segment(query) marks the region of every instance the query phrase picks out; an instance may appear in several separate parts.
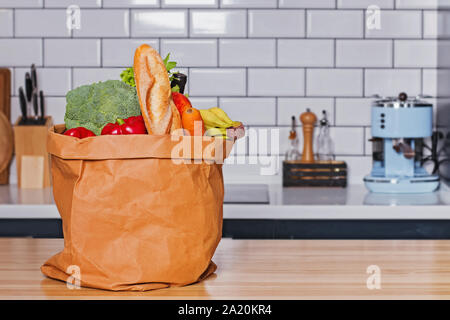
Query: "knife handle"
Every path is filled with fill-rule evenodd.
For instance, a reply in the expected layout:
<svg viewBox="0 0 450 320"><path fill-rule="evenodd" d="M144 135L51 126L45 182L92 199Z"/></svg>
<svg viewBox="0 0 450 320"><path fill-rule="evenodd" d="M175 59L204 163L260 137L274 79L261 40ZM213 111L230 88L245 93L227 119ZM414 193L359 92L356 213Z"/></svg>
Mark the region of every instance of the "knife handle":
<svg viewBox="0 0 450 320"><path fill-rule="evenodd" d="M31 66L31 74L32 86L34 92L34 89L37 89L37 77L35 64L33 63Z"/></svg>
<svg viewBox="0 0 450 320"><path fill-rule="evenodd" d="M35 118L38 118L38 98L37 93L33 93L33 109Z"/></svg>
<svg viewBox="0 0 450 320"><path fill-rule="evenodd" d="M44 119L44 97L43 92L41 89L39 93L40 97L40 118L43 119Z"/></svg>
<svg viewBox="0 0 450 320"><path fill-rule="evenodd" d="M27 104L26 99L23 88L21 86L19 89L19 102L21 110L22 116L22 121L24 124L27 120Z"/></svg>
<svg viewBox="0 0 450 320"><path fill-rule="evenodd" d="M32 98L33 90L32 80L30 75L31 74L27 72L25 75L25 88L27 101L31 102Z"/></svg>

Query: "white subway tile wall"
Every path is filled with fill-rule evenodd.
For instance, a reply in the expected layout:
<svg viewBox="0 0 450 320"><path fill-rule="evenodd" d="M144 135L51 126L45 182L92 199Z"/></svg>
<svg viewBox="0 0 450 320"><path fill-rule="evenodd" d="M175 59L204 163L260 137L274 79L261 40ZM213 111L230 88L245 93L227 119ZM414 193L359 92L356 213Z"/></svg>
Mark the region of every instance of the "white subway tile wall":
<svg viewBox="0 0 450 320"><path fill-rule="evenodd" d="M246 90L246 70L242 68L236 69L229 68L225 69L213 68L192 68L189 72L189 81L190 89L189 94L201 96L245 96Z"/></svg>
<svg viewBox="0 0 450 320"><path fill-rule="evenodd" d="M263 39L224 39L219 41L219 47L220 55L219 64L221 67L230 66L257 67L258 66L268 66L275 67L276 63L276 39L270 39L269 40Z"/></svg>
<svg viewBox="0 0 450 320"><path fill-rule="evenodd" d="M305 10L282 10L249 10L249 37L304 37L305 33Z"/></svg>
<svg viewBox="0 0 450 320"><path fill-rule="evenodd" d="M44 0L19 0L21 1L15 0L0 0L0 8L42 8Z"/></svg>
<svg viewBox="0 0 450 320"><path fill-rule="evenodd" d="M286 126L290 126L292 122L291 118L293 115L296 116L296 124L300 126L299 119L299 113L308 108L318 116L321 115L323 110L325 110L327 114L328 119L333 126L334 122L334 98L279 98L278 101L277 115L278 125Z"/></svg>
<svg viewBox="0 0 450 320"><path fill-rule="evenodd" d="M335 0L279 0L279 4L280 8L335 8L336 5Z"/></svg>
<svg viewBox="0 0 450 320"><path fill-rule="evenodd" d="M333 67L335 58L335 41L327 39L326 40L320 39L278 39L278 65L285 67Z"/></svg>
<svg viewBox="0 0 450 320"><path fill-rule="evenodd" d="M132 10L131 33L132 37L185 37L188 35L187 28L187 11L183 10Z"/></svg>
<svg viewBox="0 0 450 320"><path fill-rule="evenodd" d="M365 69L365 95L369 97L376 94L384 96L396 96L400 92L407 92L408 95L413 96L421 94L421 71L418 69L376 69L378 70L370 69Z"/></svg>
<svg viewBox="0 0 450 320"><path fill-rule="evenodd" d="M276 98L247 98L219 98L219 105L223 108L232 119L237 119L247 125L269 125L276 126ZM255 117L255 113L260 116Z"/></svg>
<svg viewBox="0 0 450 320"><path fill-rule="evenodd" d="M438 63L442 67L441 61L438 61L438 46L437 40L396 40L395 43L394 54L395 52L394 61L394 65L399 68L404 67L423 67L434 68L438 67ZM443 43L438 44L442 47ZM414 52L414 54L410 53Z"/></svg>
<svg viewBox="0 0 450 320"><path fill-rule="evenodd" d="M306 82L307 88L306 92L308 96L363 96L363 73L361 69L307 69Z"/></svg>
<svg viewBox="0 0 450 320"><path fill-rule="evenodd" d="M253 68L248 70L248 96L303 96L305 93L305 84L304 69L288 68L267 68L261 69Z"/></svg>
<svg viewBox="0 0 450 320"><path fill-rule="evenodd" d="M13 10L9 9L0 9L0 37L12 37L13 35Z"/></svg>
<svg viewBox="0 0 450 320"><path fill-rule="evenodd" d="M72 89L71 74L71 68L37 68L37 81L39 85L39 89L44 91L47 96L59 96L64 97L67 92ZM24 85L25 73L29 72L29 68L15 68L13 87L15 91L14 92L18 91L19 87Z"/></svg>
<svg viewBox="0 0 450 320"><path fill-rule="evenodd" d="M178 66L197 67L203 67L208 66L213 67L217 66L218 54L217 43L216 39L166 39L161 41L161 53L163 57L170 53L171 55L171 60L176 61Z"/></svg>
<svg viewBox="0 0 450 320"><path fill-rule="evenodd" d="M7 67L28 66L34 62L37 66L41 66L43 58L42 51L42 39L16 39L6 38L4 39L0 39L0 66Z"/></svg>
<svg viewBox="0 0 450 320"><path fill-rule="evenodd" d="M396 11L383 11L380 15L381 21L380 19L381 28L370 28L366 30L366 38L421 38L422 34L422 11L401 10Z"/></svg>
<svg viewBox="0 0 450 320"><path fill-rule="evenodd" d="M79 29L73 29L73 37L115 37L113 38L122 37L128 37L130 33L129 10L123 9L102 9L100 10L83 10L80 23L82 27Z"/></svg>
<svg viewBox="0 0 450 320"><path fill-rule="evenodd" d="M80 7L81 8L100 8L102 4L102 0L45 0L45 7L48 8L66 8L71 5L76 5ZM17 1L22 3L22 0Z"/></svg>
<svg viewBox="0 0 450 320"><path fill-rule="evenodd" d="M73 86L74 88L95 82L104 81L112 79L120 79L120 74L123 70L123 68L73 68Z"/></svg>
<svg viewBox="0 0 450 320"><path fill-rule="evenodd" d="M103 7L106 8L152 8L159 7L160 5L160 0L103 0Z"/></svg>
<svg viewBox="0 0 450 320"><path fill-rule="evenodd" d="M222 8L276 8L277 6L277 0L220 0L220 4Z"/></svg>
<svg viewBox="0 0 450 320"><path fill-rule="evenodd" d="M44 39L44 62L45 66L64 67L82 66L89 67L95 66L99 67L101 63L101 52L100 39Z"/></svg>
<svg viewBox="0 0 450 320"><path fill-rule="evenodd" d="M162 7L181 7L190 8L194 7L209 8L213 8L218 7L218 1L220 0L161 0L162 3Z"/></svg>
<svg viewBox="0 0 450 320"><path fill-rule="evenodd" d="M246 11L242 10L218 10L214 11L196 10L192 10L190 13L190 36L195 37L244 37L246 34L246 24L247 18Z"/></svg>
<svg viewBox="0 0 450 320"><path fill-rule="evenodd" d="M102 39L102 61L104 67L126 67L130 66L130 62L134 59L135 48L137 48L140 44L145 43L149 44L157 50L159 50L159 39L148 39Z"/></svg>
<svg viewBox="0 0 450 320"><path fill-rule="evenodd" d="M0 0L0 66L10 68L13 76L12 101L12 122L19 114L17 91L24 81L24 74L33 62L38 68L38 81L46 96L47 111L58 123L64 120L65 92L80 85L119 77L122 70L131 65L135 48L144 42L152 45L164 56L170 52L173 60L178 61L179 70L189 74L188 92L193 105L200 108L220 106L233 118L243 121L248 129L280 129L280 155L284 154L292 115L296 117L299 132L299 114L309 108L319 116L325 109L331 124L337 158L347 160L351 169L351 183L359 180L370 168L370 103L372 94L393 95L405 90L409 95L426 94L441 96L448 91L450 71L438 69L450 66L450 55L443 55L450 42L441 40L450 37L450 11L437 12L437 6L450 9L450 0L263 0ZM80 6L81 29L68 30L66 26L68 5ZM366 17L374 13L365 11L371 4L380 8L380 28L366 25ZM248 146L249 136L236 146L235 155L262 154Z"/></svg>
<svg viewBox="0 0 450 320"><path fill-rule="evenodd" d="M351 9L358 8L365 9L372 5L385 9L390 9L394 8L394 0L337 0L337 7L340 8L346 9L347 8ZM431 0L418 0L424 2L430 1ZM407 0L405 1L409 1L411 0Z"/></svg>
<svg viewBox="0 0 450 320"><path fill-rule="evenodd" d="M446 9L450 7L450 1L448 0L425 0L427 1L421 0L397 0L396 7L400 9L434 9L441 8Z"/></svg>
<svg viewBox="0 0 450 320"><path fill-rule="evenodd" d="M380 67L392 67L392 40L336 40L336 67L371 67L375 68Z"/></svg>
<svg viewBox="0 0 450 320"><path fill-rule="evenodd" d="M56 37L71 37L71 31L66 28L66 14L65 10L44 10L25 9L15 11L15 18L14 31L16 37L43 37L47 38ZM35 22L39 21L39 23Z"/></svg>
<svg viewBox="0 0 450 320"><path fill-rule="evenodd" d="M307 12L307 37L328 38L362 38L364 33L363 11L351 10L311 10Z"/></svg>

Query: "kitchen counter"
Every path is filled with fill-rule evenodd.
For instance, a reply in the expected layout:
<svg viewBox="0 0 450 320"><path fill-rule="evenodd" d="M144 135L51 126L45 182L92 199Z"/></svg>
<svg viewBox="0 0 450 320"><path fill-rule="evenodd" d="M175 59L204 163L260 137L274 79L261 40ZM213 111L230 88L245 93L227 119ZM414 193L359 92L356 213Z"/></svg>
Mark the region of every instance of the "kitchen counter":
<svg viewBox="0 0 450 320"><path fill-rule="evenodd" d="M426 194L393 195L368 193L363 185L351 185L346 188L284 188L278 184L225 184L223 236L227 238L242 239L450 239L450 188L444 184L438 192ZM50 188L40 190L20 189L13 185L0 187L0 236L19 237L26 236L52 238L63 236L61 219L54 203Z"/></svg>
<svg viewBox="0 0 450 320"><path fill-rule="evenodd" d="M427 194L414 194L394 195L369 193L363 185L351 185L346 188L284 188L278 184L230 184L225 186L224 219L285 219L289 220L328 219L377 219L405 219L450 220L450 188L443 183L439 191ZM14 185L0 187L0 219L59 219L59 215L53 200L51 189L19 189Z"/></svg>
<svg viewBox="0 0 450 320"><path fill-rule="evenodd" d="M362 299L450 299L450 241L400 240L346 240L342 241L312 240L222 240L213 259L218 266L218 271L203 282L184 287L177 287L145 292L113 292L82 288L78 290L69 290L65 283L47 278L40 273L39 267L51 256L63 248L63 239L0 239L0 299L199 299L343 299L347 298ZM367 268L374 265L379 266L381 274L381 288L369 290L366 285L368 277Z"/></svg>

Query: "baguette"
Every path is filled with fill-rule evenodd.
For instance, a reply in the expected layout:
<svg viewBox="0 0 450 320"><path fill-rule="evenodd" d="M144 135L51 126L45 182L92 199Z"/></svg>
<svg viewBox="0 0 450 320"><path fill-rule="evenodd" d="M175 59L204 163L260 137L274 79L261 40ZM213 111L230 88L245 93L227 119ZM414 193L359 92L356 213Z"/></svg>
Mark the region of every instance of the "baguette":
<svg viewBox="0 0 450 320"><path fill-rule="evenodd" d="M172 121L171 125L170 132L171 133L178 129L182 128L182 125L181 116L171 96L170 103L170 104L172 111Z"/></svg>
<svg viewBox="0 0 450 320"><path fill-rule="evenodd" d="M163 61L157 51L147 44L144 44L136 49L133 66L137 92L142 114L147 130L149 134L163 135L173 130L177 120L172 107L173 102L171 95L171 88L168 75Z"/></svg>

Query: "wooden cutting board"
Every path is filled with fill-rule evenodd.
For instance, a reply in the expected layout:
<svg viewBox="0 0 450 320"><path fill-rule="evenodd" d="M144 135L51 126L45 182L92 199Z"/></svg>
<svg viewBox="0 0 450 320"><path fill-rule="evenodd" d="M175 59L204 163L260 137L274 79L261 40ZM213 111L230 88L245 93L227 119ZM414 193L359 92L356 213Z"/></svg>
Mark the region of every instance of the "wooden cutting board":
<svg viewBox="0 0 450 320"><path fill-rule="evenodd" d="M0 111L0 171L4 172L9 166L13 153L14 145L14 141L13 130L10 122L8 118Z"/></svg>
<svg viewBox="0 0 450 320"><path fill-rule="evenodd" d="M11 74L9 69L5 68L0 68L0 111L4 116L0 124L2 124L0 129L1 133L8 132L8 129L6 125L4 120L7 119L10 123L11 103L10 97L11 91ZM9 180L9 162L3 167L0 162L0 184L8 184ZM5 145L14 144L12 136L10 142L8 140L10 139L5 136ZM4 154L3 159L8 158L9 151L7 149Z"/></svg>

